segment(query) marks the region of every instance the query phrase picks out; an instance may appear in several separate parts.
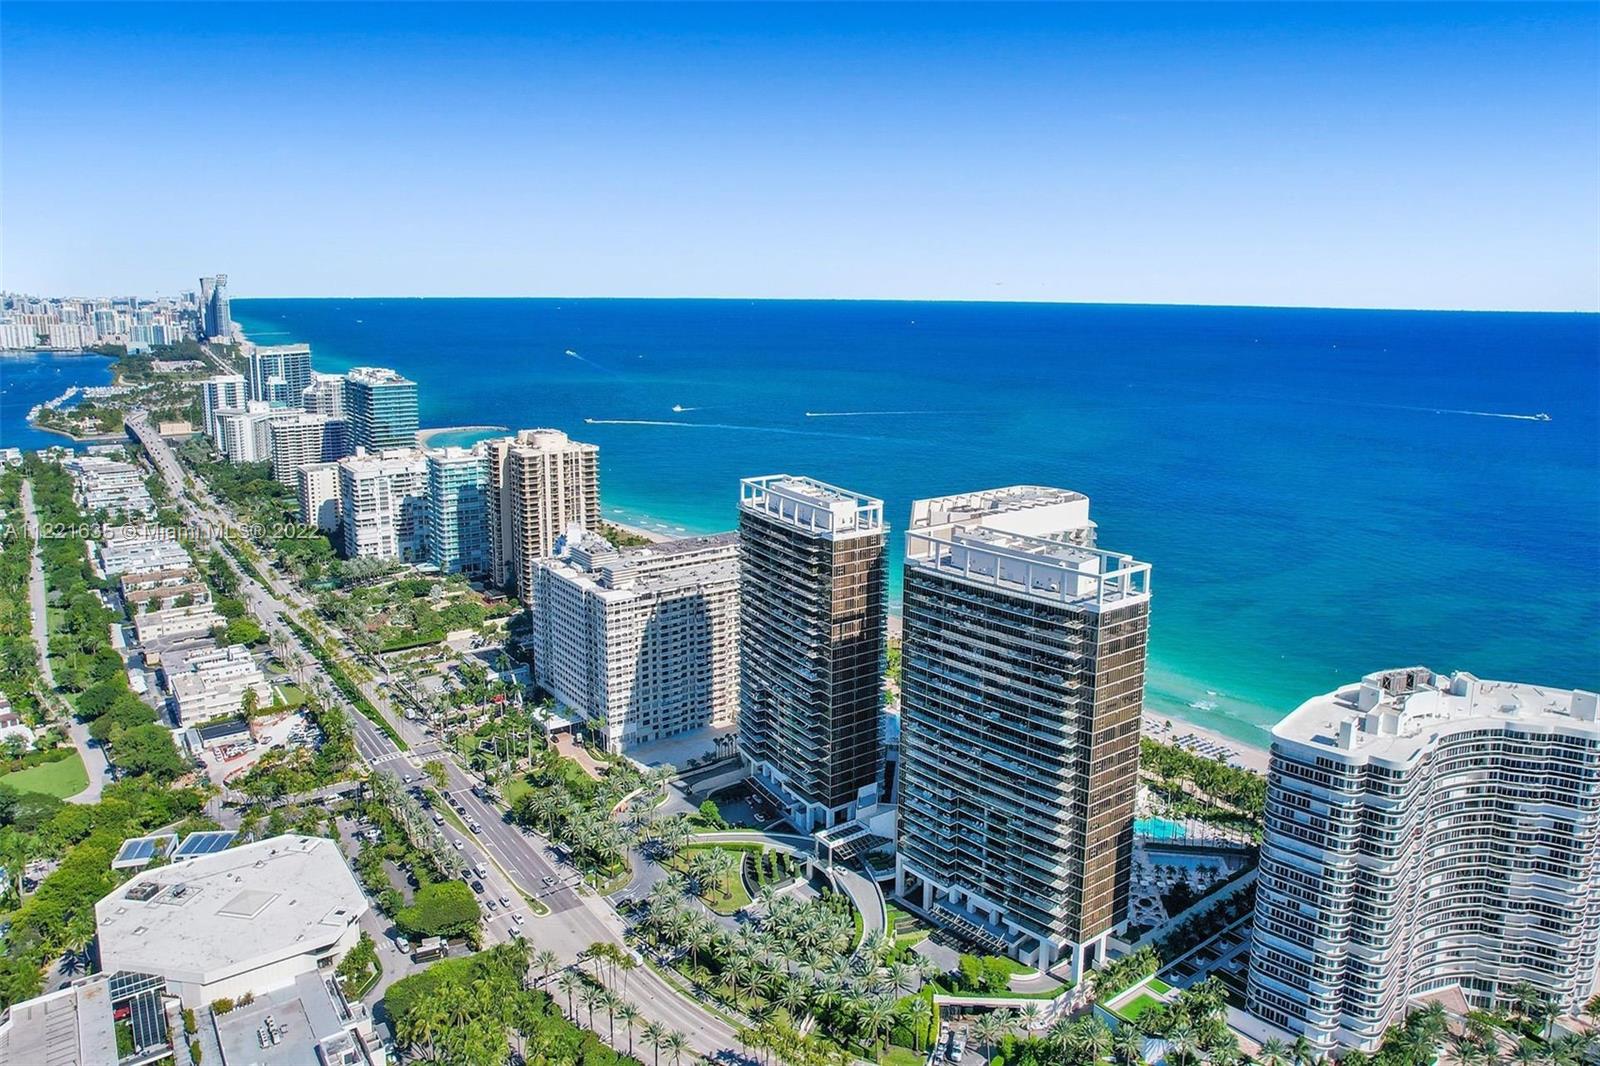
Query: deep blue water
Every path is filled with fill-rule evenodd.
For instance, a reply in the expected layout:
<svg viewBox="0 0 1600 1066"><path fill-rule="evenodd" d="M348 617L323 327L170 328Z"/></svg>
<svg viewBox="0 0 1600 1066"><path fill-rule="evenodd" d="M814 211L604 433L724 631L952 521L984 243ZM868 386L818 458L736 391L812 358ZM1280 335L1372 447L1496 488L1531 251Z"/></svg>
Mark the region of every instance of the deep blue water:
<svg viewBox="0 0 1600 1066"><path fill-rule="evenodd" d="M1249 741L1303 699L1378 668L1415 664L1564 686L1600 684L1600 318L1590 316L1060 305L748 301L335 300L235 300L232 313L260 343L311 342L319 369L388 365L420 381L423 425L555 426L601 446L603 501L613 516L673 531L709 531L734 525L739 477L789 470L885 497L891 522L903 528L912 498L1027 481L1064 486L1090 494L1102 545L1154 563L1151 703ZM1551 422L1490 417L1546 412Z"/></svg>
<svg viewBox="0 0 1600 1066"><path fill-rule="evenodd" d="M36 430L27 423L27 414L35 405L52 400L72 386L100 386L111 384L111 358L96 355L44 353L0 356L0 446L30 450L73 443L65 435Z"/></svg>

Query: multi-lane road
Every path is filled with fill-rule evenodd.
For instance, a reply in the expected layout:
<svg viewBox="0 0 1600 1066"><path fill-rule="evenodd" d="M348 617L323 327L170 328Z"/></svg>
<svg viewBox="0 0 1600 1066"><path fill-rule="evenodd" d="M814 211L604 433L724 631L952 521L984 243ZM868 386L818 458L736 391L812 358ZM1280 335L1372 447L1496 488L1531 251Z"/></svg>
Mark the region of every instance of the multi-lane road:
<svg viewBox="0 0 1600 1066"><path fill-rule="evenodd" d="M446 833L452 840L461 838L470 866L486 860L494 868L486 884L495 895L501 880L548 907L548 914L530 918L521 928L536 950L548 948L569 963L596 942L623 944L624 923L605 898L574 887L575 874L559 862L548 843L510 823L504 810L472 793L475 780L419 725L390 710L387 719L410 748L403 751L376 723L349 707L356 750L370 768L399 775L418 775L424 762L436 760L445 768L447 790L480 825L480 833ZM707 1055L739 1049L735 1027L674 987L648 966L640 966L629 976L623 994L639 1008L643 1019L683 1032L697 1051ZM132 412L125 422L191 519L215 532L238 526L202 484L186 491L184 472L170 446L152 428L142 412ZM282 621L290 606L301 612L313 606L299 590L264 568L265 586L240 570L241 591L251 611L269 633L284 633L296 647L298 642ZM386 685L365 681L360 687L374 707L389 708L388 681L381 663L373 663ZM511 923L500 915L490 921L491 936L498 939ZM321 671L321 665L307 657L307 668ZM355 651L346 645L347 658L355 658Z"/></svg>

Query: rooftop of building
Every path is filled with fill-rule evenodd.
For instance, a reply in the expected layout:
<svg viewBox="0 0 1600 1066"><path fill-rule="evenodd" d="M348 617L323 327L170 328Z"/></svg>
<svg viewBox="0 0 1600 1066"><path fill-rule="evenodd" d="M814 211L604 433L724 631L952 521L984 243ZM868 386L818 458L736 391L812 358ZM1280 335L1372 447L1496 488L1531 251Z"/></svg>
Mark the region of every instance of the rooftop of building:
<svg viewBox="0 0 1600 1066"><path fill-rule="evenodd" d="M1034 485L1015 485L914 501L908 529L919 529L952 524L974 524L1009 527L1020 524L1017 520L1022 516L1054 525L1059 530L1074 524L1088 524L1089 498L1082 493L1054 487ZM1014 529L1018 532L1029 532L1025 529Z"/></svg>
<svg viewBox="0 0 1600 1066"><path fill-rule="evenodd" d="M775 474L741 479L741 509L754 512L814 535L833 536L881 533L888 528L884 519L883 500L868 496L803 475Z"/></svg>
<svg viewBox="0 0 1600 1066"><path fill-rule="evenodd" d="M225 974L306 953L316 947L335 942L369 905L333 839L286 835L174 863L133 877L95 905L104 969L156 974L171 979L206 982Z"/></svg>
<svg viewBox="0 0 1600 1066"><path fill-rule="evenodd" d="M616 600L738 580L738 533L734 532L686 537L619 549L598 534L575 527L568 530L556 556L538 564L582 585L603 599Z"/></svg>
<svg viewBox="0 0 1600 1066"><path fill-rule="evenodd" d="M112 1009L109 975L104 973L78 980L69 987L12 1005L0 1020L0 1066L73 1066L83 1063L113 1063L119 1059Z"/></svg>
<svg viewBox="0 0 1600 1066"><path fill-rule="evenodd" d="M357 1018L351 1008L321 975L302 974L291 985L257 996L251 1003L213 1017L225 1066L244 1063L253 1066L300 1066L322 1062L345 1062L335 1054L319 1054L319 1046L330 1041L327 1053L354 1041L346 1030Z"/></svg>
<svg viewBox="0 0 1600 1066"><path fill-rule="evenodd" d="M310 345L306 343L293 343L289 344L264 346L259 344L253 347L252 354L269 357L277 357L287 355L298 355L303 354L308 355L312 352Z"/></svg>
<svg viewBox="0 0 1600 1066"><path fill-rule="evenodd" d="M346 381L365 385L415 385L415 382L389 368L363 366L351 368L346 375Z"/></svg>
<svg viewBox="0 0 1600 1066"><path fill-rule="evenodd" d="M407 468L419 469L424 462L424 454L419 448L397 447L370 451L358 449L356 454L338 460L336 465L353 473L374 475Z"/></svg>
<svg viewBox="0 0 1600 1066"><path fill-rule="evenodd" d="M508 438L512 452L539 453L557 450L574 449L599 451L597 445L572 440L566 433L558 429L541 427L519 430L513 437Z"/></svg>
<svg viewBox="0 0 1600 1066"><path fill-rule="evenodd" d="M1554 727L1600 739L1596 693L1524 683L1484 680L1462 671L1446 675L1418 666L1374 672L1356 683L1306 701L1273 729L1275 741L1302 743L1359 761L1371 759L1402 766L1421 756L1443 735L1467 729L1493 728L1543 730Z"/></svg>

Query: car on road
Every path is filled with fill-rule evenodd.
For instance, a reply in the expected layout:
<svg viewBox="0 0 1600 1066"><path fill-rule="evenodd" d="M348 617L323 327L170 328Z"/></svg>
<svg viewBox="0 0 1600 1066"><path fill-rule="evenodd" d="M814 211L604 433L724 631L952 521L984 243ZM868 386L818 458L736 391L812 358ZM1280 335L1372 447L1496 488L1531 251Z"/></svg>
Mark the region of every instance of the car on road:
<svg viewBox="0 0 1600 1066"><path fill-rule="evenodd" d="M520 913L515 913L513 916L513 920L519 927L525 920L524 916Z"/></svg>
<svg viewBox="0 0 1600 1066"><path fill-rule="evenodd" d="M412 946L408 938L402 935L397 935L395 939L396 946L402 953L411 954Z"/></svg>
<svg viewBox="0 0 1600 1066"><path fill-rule="evenodd" d="M454 842L454 847L458 850L464 850L464 841L457 839Z"/></svg>
<svg viewBox="0 0 1600 1066"><path fill-rule="evenodd" d="M484 893L484 884L479 880L475 879L471 882L471 886L474 892L480 894Z"/></svg>
<svg viewBox="0 0 1600 1066"><path fill-rule="evenodd" d="M503 906L509 909L511 905L511 902L508 896L503 895L499 897L499 903Z"/></svg>
<svg viewBox="0 0 1600 1066"><path fill-rule="evenodd" d="M542 882L544 886L549 887L555 883L555 878L548 876L542 877Z"/></svg>
<svg viewBox="0 0 1600 1066"><path fill-rule="evenodd" d="M522 939L524 934L520 928L513 926L510 931L511 936L515 938Z"/></svg>
<svg viewBox="0 0 1600 1066"><path fill-rule="evenodd" d="M486 907L492 912L497 910L497 903L495 899L491 898L486 900Z"/></svg>
<svg viewBox="0 0 1600 1066"><path fill-rule="evenodd" d="M475 866L475 870L480 878L487 877L488 875L488 869L486 863L480 863Z"/></svg>
<svg viewBox="0 0 1600 1066"><path fill-rule="evenodd" d="M404 774L402 779L404 784L409 785L412 783L413 779L412 775L408 774Z"/></svg>

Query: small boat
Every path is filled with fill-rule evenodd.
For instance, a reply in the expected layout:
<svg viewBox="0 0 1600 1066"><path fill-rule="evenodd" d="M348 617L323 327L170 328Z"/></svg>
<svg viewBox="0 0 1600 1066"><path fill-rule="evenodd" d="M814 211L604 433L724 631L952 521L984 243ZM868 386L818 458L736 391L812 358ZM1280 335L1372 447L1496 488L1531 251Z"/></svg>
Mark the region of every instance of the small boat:
<svg viewBox="0 0 1600 1066"><path fill-rule="evenodd" d="M576 357L578 353L574 350L570 349L566 349L564 355Z"/></svg>
<svg viewBox="0 0 1600 1066"><path fill-rule="evenodd" d="M1552 416L1545 412L1541 412L1533 416L1535 421L1547 422L1552 421Z"/></svg>

